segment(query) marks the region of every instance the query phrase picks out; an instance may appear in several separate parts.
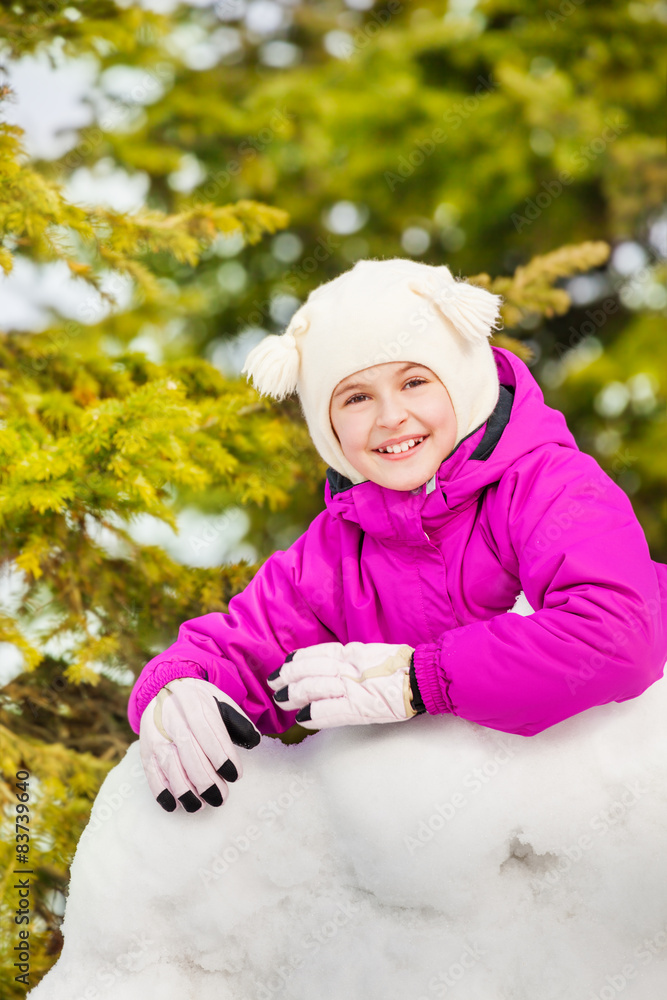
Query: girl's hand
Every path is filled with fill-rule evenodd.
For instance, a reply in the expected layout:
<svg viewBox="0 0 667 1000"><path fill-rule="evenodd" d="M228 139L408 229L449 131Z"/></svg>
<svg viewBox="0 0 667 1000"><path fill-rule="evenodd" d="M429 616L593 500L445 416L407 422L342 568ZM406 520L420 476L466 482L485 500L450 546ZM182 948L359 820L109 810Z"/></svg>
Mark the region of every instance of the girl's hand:
<svg viewBox="0 0 667 1000"><path fill-rule="evenodd" d="M411 682L410 671L414 649L407 645L353 642L344 645L333 642L302 648L289 655L285 663L266 680L274 692L274 700L281 708L289 710L300 709L295 721L306 728L320 729L344 725L405 721L424 710L413 673Z"/></svg>
<svg viewBox="0 0 667 1000"><path fill-rule="evenodd" d="M214 685L201 679L186 677L169 682L146 707L140 723L140 754L150 789L159 804L168 812L175 811L179 801L187 812L196 812L205 803L219 807L227 797L227 782L235 782L242 774L242 766L237 747L252 748L259 744L261 737L259 731L235 702Z"/></svg>

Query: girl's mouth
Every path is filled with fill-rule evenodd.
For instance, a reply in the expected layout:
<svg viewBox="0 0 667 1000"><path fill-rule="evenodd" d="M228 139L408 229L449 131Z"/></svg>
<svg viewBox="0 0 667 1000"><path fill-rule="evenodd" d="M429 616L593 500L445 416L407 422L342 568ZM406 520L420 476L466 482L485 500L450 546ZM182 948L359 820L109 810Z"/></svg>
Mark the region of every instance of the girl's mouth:
<svg viewBox="0 0 667 1000"><path fill-rule="evenodd" d="M428 439L429 435L425 435L403 442L399 446L392 446L400 449L397 451L381 451L375 448L374 453L380 456L382 459L394 461L403 459L408 457L420 450L426 440Z"/></svg>

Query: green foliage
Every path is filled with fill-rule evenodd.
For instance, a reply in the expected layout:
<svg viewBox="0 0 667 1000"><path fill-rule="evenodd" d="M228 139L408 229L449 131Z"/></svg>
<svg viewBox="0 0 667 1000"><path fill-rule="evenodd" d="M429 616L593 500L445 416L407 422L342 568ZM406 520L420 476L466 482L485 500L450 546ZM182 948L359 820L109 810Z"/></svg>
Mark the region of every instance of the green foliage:
<svg viewBox="0 0 667 1000"><path fill-rule="evenodd" d="M55 39L65 54L74 57L89 55L102 56L114 50L133 54L146 48L146 43L165 32L170 22L156 13L136 7L121 8L112 0L17 0L13 2L4 2L0 8L0 37L8 54L14 58L51 46Z"/></svg>
<svg viewBox="0 0 667 1000"><path fill-rule="evenodd" d="M552 365L549 371L551 386L547 401L565 412L569 424L577 427L580 446L590 452L596 452L603 468L630 495L653 554L667 551L667 467L663 460L667 438L667 347L664 336L664 317L641 313L632 318L625 336L619 338L604 352L596 339L582 339L577 348Z"/></svg>
<svg viewBox="0 0 667 1000"><path fill-rule="evenodd" d="M502 313L505 324L510 327L516 326L529 315L539 315L548 317L564 314L569 310L571 304L569 296L563 288L555 286L558 280L582 272L586 272L604 263L609 255L609 245L600 241L562 247L550 253L534 257L527 265L518 267L511 278L499 277L492 281L487 274L470 279L497 294L503 295ZM511 343L505 338L501 346L511 347ZM523 356L529 361L531 356L529 351ZM494 342L499 343L496 335Z"/></svg>
<svg viewBox="0 0 667 1000"><path fill-rule="evenodd" d="M36 261L64 260L75 276L89 283L105 298L109 297L100 283L100 275L109 268L132 279L140 296L148 302L158 300L165 294L152 270L145 262L150 255L167 254L176 262L194 267L199 263L202 253L218 236L238 232L248 244L257 243L265 232L273 232L288 222L285 212L251 201L223 206L203 205L172 215L151 211L142 211L129 215L102 209L88 210L74 206L65 199L58 185L45 179L40 173L24 162L19 129L0 123L0 226L5 238L0 265L7 274L12 268L12 255L6 246L28 248Z"/></svg>
<svg viewBox="0 0 667 1000"><path fill-rule="evenodd" d="M43 368L34 361L42 358L40 336L16 336L0 339L1 382L4 421L1 432L0 521L5 541L2 562L16 565L26 576L25 607L47 600L55 619L42 641L68 633L74 637L68 679L96 683L97 675L87 663L111 661L121 652L123 666L138 670L161 638L165 622L174 621L159 592L149 596L155 582L179 587L178 606L182 611L194 596L184 579L188 571L175 564L159 549L141 548L126 530L135 514L150 514L175 526L175 497L215 489L222 506L253 504L273 510L287 503L289 491L302 474L295 447L307 449L306 428L278 417L277 409L258 397L245 381L228 381L206 362L192 359L156 366L139 354L110 358L86 355L83 345L69 344L67 353L53 356ZM140 621L125 620L125 635L118 602L122 595L143 604ZM206 596L219 608L226 603L221 589ZM26 647L32 667L38 663L37 654ZM8 622L12 637L16 638L16 622Z"/></svg>

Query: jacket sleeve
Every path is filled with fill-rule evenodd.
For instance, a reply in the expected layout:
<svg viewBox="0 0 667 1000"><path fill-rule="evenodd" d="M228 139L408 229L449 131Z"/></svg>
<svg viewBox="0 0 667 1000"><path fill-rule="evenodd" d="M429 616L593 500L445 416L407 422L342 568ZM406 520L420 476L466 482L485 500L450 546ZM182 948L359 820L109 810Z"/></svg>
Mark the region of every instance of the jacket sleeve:
<svg viewBox="0 0 667 1000"><path fill-rule="evenodd" d="M436 643L419 645L415 653L415 676L428 712L452 714L500 731L531 736L592 706L634 698L662 676L667 653L664 618L667 607L666 568L651 560L645 535L624 492L608 477L591 456L576 450L548 444L526 456L506 471L491 501L499 517L491 517L501 563L518 568L519 584L534 611L532 615L506 614L449 630Z"/></svg>
<svg viewBox="0 0 667 1000"><path fill-rule="evenodd" d="M138 733L142 713L149 702L166 683L180 677L199 677L214 683L240 705L262 733L280 733L293 725L296 712L282 711L272 700L265 678L283 663L287 654L300 647L336 640L336 636L321 621L318 614L328 617L325 605L331 604L333 587L322 588L321 548L308 545L314 534L327 531L320 514L307 531L285 551L278 551L267 559L244 590L229 601L228 613L210 613L184 622L180 627L176 642L147 663L135 682L129 700L128 717L133 730ZM331 549L333 539L329 538L327 578L332 578Z"/></svg>

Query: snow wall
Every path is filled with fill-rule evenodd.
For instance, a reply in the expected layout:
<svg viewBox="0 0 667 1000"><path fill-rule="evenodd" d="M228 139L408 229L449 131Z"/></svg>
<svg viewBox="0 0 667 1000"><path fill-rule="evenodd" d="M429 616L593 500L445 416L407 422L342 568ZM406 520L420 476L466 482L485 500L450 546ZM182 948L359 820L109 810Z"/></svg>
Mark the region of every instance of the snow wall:
<svg viewBox="0 0 667 1000"><path fill-rule="evenodd" d="M65 946L57 964L29 994L30 1000L429 1000L616 1000L655 1000L667 995L667 682L662 679L636 700L595 708L531 738L507 735L452 717L419 717L406 723L323 731L294 747L266 738L256 750L244 752L245 772L222 807L167 814L150 797L135 742L101 787L74 859L64 923Z"/></svg>

